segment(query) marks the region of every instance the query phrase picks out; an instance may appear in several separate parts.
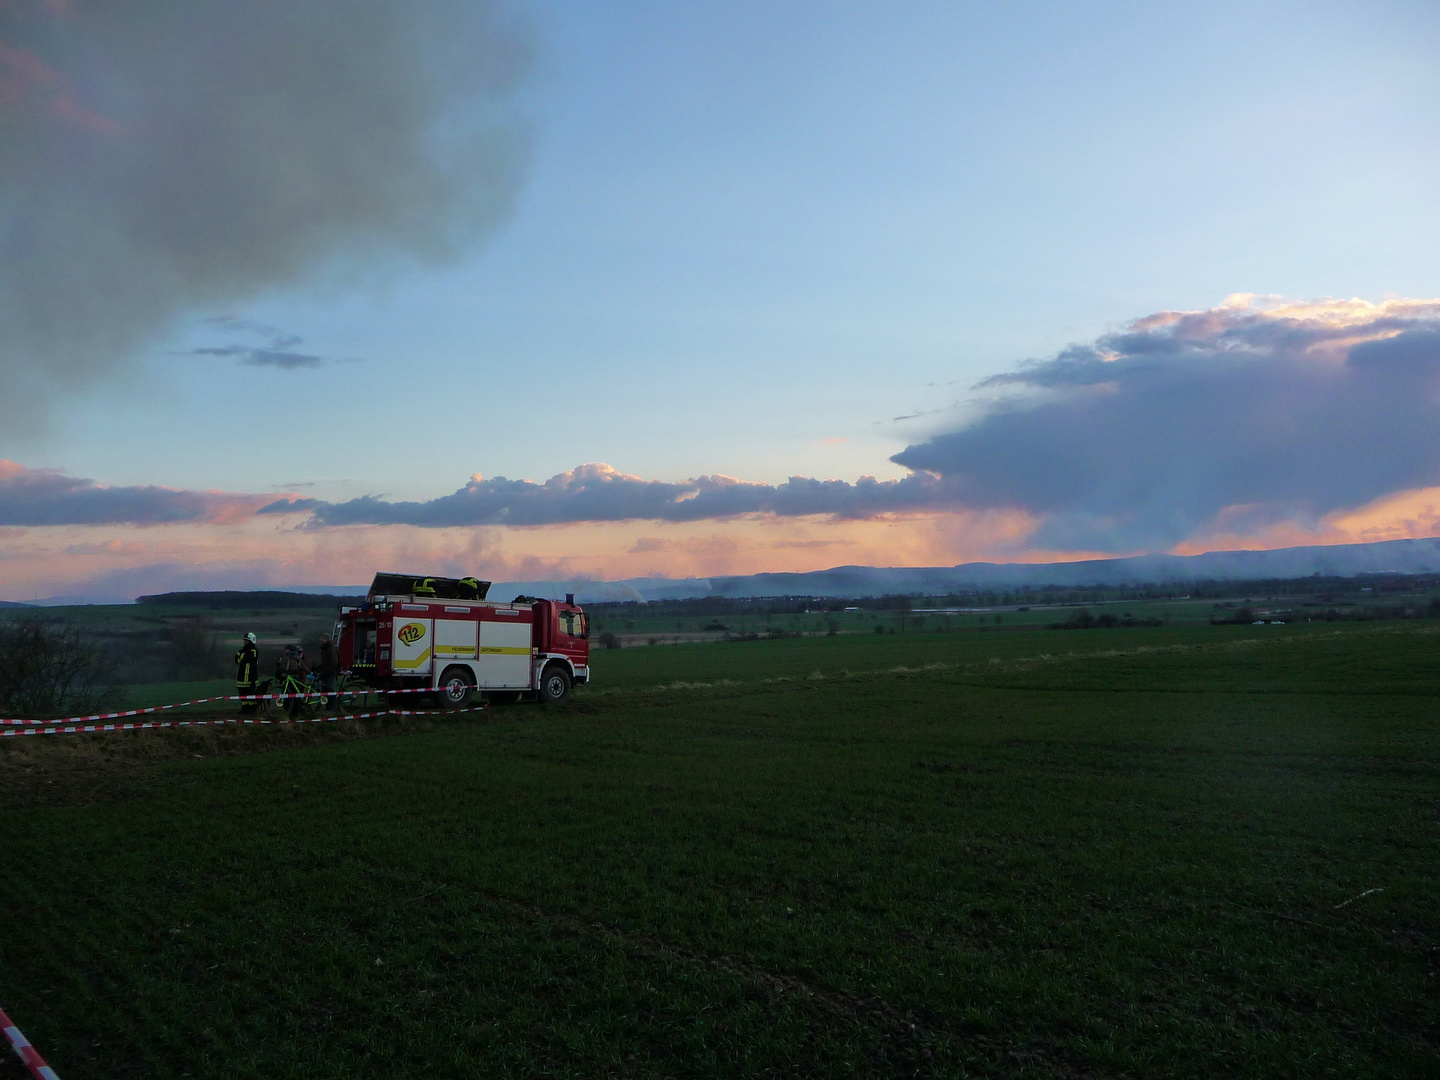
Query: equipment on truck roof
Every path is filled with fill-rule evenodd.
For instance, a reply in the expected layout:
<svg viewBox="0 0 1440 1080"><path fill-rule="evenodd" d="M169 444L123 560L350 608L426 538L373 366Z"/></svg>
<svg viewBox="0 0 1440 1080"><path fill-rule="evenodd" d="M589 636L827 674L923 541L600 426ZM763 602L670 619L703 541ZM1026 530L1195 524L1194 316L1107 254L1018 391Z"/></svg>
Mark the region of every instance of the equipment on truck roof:
<svg viewBox="0 0 1440 1080"><path fill-rule="evenodd" d="M371 599L380 596L422 596L428 598L485 600L491 583L472 577L458 579L425 575L389 573L376 573L367 596Z"/></svg>

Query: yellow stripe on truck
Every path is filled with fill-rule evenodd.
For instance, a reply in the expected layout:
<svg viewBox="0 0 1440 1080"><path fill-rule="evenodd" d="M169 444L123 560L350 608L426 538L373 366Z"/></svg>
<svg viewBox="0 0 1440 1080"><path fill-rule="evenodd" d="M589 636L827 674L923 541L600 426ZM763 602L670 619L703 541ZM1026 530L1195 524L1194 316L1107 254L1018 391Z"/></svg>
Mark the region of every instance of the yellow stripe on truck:
<svg viewBox="0 0 1440 1080"><path fill-rule="evenodd" d="M531 651L530 647L511 647L489 646L480 646L480 654L493 655L530 655Z"/></svg>
<svg viewBox="0 0 1440 1080"><path fill-rule="evenodd" d="M427 648L419 656L409 660L401 660L397 659L393 662L393 666L398 669L415 669L425 664L430 659L431 653L431 649Z"/></svg>

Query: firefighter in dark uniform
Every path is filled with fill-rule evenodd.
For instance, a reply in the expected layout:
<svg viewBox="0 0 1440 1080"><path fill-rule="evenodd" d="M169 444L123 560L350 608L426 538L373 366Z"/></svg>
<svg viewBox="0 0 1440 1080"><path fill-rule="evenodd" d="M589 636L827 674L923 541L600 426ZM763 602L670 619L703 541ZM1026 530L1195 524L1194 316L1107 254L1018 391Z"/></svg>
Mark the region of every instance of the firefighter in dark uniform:
<svg viewBox="0 0 1440 1080"><path fill-rule="evenodd" d="M257 692L258 670L258 651L255 633L246 633L241 649L236 653L235 659L237 665L236 686L238 695L252 695ZM242 702L240 712L245 713L255 712L256 702Z"/></svg>

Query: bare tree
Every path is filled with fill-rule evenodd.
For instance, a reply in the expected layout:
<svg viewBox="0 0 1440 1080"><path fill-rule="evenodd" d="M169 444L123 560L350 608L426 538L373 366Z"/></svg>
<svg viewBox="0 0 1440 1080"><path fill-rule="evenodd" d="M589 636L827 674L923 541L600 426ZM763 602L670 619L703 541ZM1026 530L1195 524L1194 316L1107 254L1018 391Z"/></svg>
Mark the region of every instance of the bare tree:
<svg viewBox="0 0 1440 1080"><path fill-rule="evenodd" d="M177 673L194 677L211 678L221 672L217 650L218 636L211 619L203 614L179 617L172 621L170 634L173 660Z"/></svg>
<svg viewBox="0 0 1440 1080"><path fill-rule="evenodd" d="M898 595L891 595L883 598L884 605L897 613L901 633L905 632L907 619L912 608L912 602L910 596Z"/></svg>
<svg viewBox="0 0 1440 1080"><path fill-rule="evenodd" d="M79 629L37 613L0 621L0 714L32 718L94 712L113 696L113 665L101 653L87 645Z"/></svg>

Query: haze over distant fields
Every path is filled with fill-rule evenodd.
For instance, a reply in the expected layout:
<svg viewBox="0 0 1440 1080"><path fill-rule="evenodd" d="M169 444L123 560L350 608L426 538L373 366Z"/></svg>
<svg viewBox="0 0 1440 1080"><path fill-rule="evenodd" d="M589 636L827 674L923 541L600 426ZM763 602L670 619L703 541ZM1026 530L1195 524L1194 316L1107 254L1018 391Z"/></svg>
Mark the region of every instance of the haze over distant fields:
<svg viewBox="0 0 1440 1080"><path fill-rule="evenodd" d="M1310 577L1352 577L1370 574L1440 574L1440 539L1383 541L1356 545L1330 545L1259 551L1223 551L1187 556L1159 555L1049 563L971 563L950 567L880 567L846 566L803 572L681 578L645 577L611 581L576 578L493 582L489 596L502 600L521 594L558 598L571 593L582 603L664 600L714 596L734 598L789 596L844 598L896 595L942 596L994 589L1102 586L1180 586L1202 582L1246 581ZM73 593L38 599L41 604L129 603L141 595L133 578L128 591ZM365 595L369 583L344 585L294 585L277 590L350 597ZM245 584L233 581L224 584L243 591Z"/></svg>
<svg viewBox="0 0 1440 1080"><path fill-rule="evenodd" d="M528 581L732 578L835 567L1058 562L1431 538L1440 527L1440 272L1436 272L1440 13L1418 5L1134 7L1026 5L628 6L405 0L107 5L91 0L14 0L0 5L0 378L0 599L362 581L382 567Z"/></svg>

